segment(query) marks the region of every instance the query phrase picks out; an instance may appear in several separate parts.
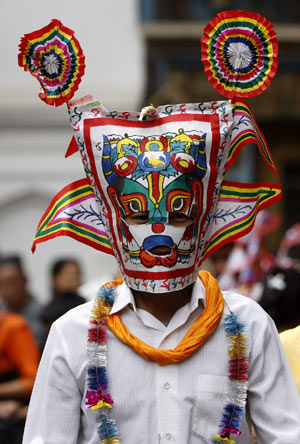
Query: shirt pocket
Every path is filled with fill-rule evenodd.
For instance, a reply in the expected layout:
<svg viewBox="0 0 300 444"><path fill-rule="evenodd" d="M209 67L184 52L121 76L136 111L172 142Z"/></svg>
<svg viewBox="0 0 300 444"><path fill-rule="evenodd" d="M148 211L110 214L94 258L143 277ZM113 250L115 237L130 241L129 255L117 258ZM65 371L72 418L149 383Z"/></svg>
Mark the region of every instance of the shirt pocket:
<svg viewBox="0 0 300 444"><path fill-rule="evenodd" d="M220 423L222 418L223 408L225 404L228 387L228 376L218 376L214 375L200 374L197 381L196 400L196 404L193 413L192 422L191 439L190 444L207 443L212 442L215 435L219 433L220 429Z"/></svg>

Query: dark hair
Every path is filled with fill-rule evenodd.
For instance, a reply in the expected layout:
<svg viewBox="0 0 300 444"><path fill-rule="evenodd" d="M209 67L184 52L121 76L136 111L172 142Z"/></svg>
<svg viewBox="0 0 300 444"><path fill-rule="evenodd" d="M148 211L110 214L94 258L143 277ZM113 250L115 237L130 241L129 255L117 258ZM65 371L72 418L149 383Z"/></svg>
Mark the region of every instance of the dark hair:
<svg viewBox="0 0 300 444"><path fill-rule="evenodd" d="M273 319L279 331L289 328L297 327L300 323L300 300L299 296L300 292L300 273L296 270L292 268L286 269L276 267L267 275L265 283L262 297L259 301L260 304L264 309Z"/></svg>
<svg viewBox="0 0 300 444"><path fill-rule="evenodd" d="M0 258L0 268L7 265L12 265L18 268L18 269L23 276L25 276L24 268L23 265L21 257L17 255L10 255L8 256L4 256Z"/></svg>
<svg viewBox="0 0 300 444"><path fill-rule="evenodd" d="M288 252L288 256L293 259L300 260L300 245L298 244L289 248Z"/></svg>
<svg viewBox="0 0 300 444"><path fill-rule="evenodd" d="M78 262L76 259L72 258L64 258L59 260L58 260L53 263L50 272L52 277L58 276L56 275L59 274L66 264L71 263L78 264Z"/></svg>

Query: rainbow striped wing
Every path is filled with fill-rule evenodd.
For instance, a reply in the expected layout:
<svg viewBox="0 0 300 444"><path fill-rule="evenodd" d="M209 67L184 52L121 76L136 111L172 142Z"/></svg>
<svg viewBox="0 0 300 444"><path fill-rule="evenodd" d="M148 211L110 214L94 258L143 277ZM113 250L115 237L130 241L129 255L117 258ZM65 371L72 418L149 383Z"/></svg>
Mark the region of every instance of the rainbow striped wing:
<svg viewBox="0 0 300 444"><path fill-rule="evenodd" d="M212 216L212 222L210 225L209 231L206 235L207 240L202 251L203 260L216 250L227 243L247 234L251 231L254 225L257 213L277 201L281 199L281 186L267 183L246 184L224 181L221 188L218 202Z"/></svg>
<svg viewBox="0 0 300 444"><path fill-rule="evenodd" d="M85 69L85 58L79 42L74 36L74 31L66 27L58 19L53 19L50 24L36 31L24 35L19 46L20 52L18 58L18 64L37 78L41 85L43 91L38 96L48 104L58 106L70 100L73 96L78 87Z"/></svg>
<svg viewBox="0 0 300 444"><path fill-rule="evenodd" d="M238 10L221 12L212 20L206 26L201 40L202 60L208 78L213 87L224 96L229 98L238 97L253 97L259 94L268 87L276 72L278 63L277 57L278 51L278 45L275 32L271 23L259 14Z"/></svg>
<svg viewBox="0 0 300 444"><path fill-rule="evenodd" d="M230 148L225 169L227 171L234 163L240 151L244 146L252 143L256 145L259 149L264 161L269 168L273 171L278 179L278 174L265 138L257 124L249 104L244 99L237 99L233 101L233 116L234 122L231 137Z"/></svg>
<svg viewBox="0 0 300 444"><path fill-rule="evenodd" d="M85 178L72 183L61 190L53 199L43 216L38 226L34 241L32 247L32 251L34 252L37 244L59 236L65 235L103 252L114 255L107 236L101 216L97 210L96 202L94 192L87 179Z"/></svg>

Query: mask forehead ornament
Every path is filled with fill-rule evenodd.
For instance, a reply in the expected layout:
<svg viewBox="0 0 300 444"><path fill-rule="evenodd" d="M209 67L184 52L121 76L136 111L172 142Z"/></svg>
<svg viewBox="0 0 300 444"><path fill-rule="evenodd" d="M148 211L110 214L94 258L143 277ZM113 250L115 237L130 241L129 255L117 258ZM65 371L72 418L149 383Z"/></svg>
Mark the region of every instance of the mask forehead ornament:
<svg viewBox="0 0 300 444"><path fill-rule="evenodd" d="M251 97L261 92L269 85L277 67L277 43L272 25L268 21L257 14L240 11L226 11L221 13L206 26L201 42L203 63L210 82L227 99L216 102L169 105L153 108L139 121L139 113L108 111L90 95L70 103L84 70L84 58L81 48L72 31L54 19L48 26L23 37L20 46L19 65L39 79L43 89L41 97L47 104L58 105L67 102L74 135L67 152L67 156L80 151L86 177L67 186L56 195L40 221L33 245L60 235L68 235L103 252L114 255L117 259L124 279L130 288L153 292L164 292L184 288L195 280L201 262L219 247L247 233L252 229L257 212L280 198L280 186L272 183L244 184L226 181L226 172L230 169L242 147L255 143L265 163L277 175L276 169L264 138L244 97ZM60 68L68 66L68 75Z"/></svg>

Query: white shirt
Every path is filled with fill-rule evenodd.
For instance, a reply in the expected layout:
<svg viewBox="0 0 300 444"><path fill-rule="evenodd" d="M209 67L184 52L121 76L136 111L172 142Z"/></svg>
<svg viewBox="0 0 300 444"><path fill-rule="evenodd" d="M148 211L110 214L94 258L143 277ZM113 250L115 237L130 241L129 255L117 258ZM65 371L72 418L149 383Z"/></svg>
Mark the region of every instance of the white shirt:
<svg viewBox="0 0 300 444"><path fill-rule="evenodd" d="M229 342L224 330L224 318L229 312L225 304L223 317L220 324L204 345L182 363L162 366L144 359L129 348L108 331L108 363L109 391L114 401L110 414L117 422L121 444L186 444L211 443L215 434L219 433L219 426L223 410L228 382L228 348ZM88 302L71 310L53 325L43 355L31 400L23 444L99 444L96 419L99 414L85 407L86 374L86 351L88 324L92 303ZM258 304L248 298L224 291L224 298L233 313L240 315L240 320L247 324L250 366L247 410L242 422L242 436L233 438L237 444L248 444L252 442L250 434L251 420L255 428L259 444L300 444L300 399L285 355L282 349L274 323ZM149 313L136 308L132 293L124 284L118 288L112 312L119 312L124 324L143 341L157 348L174 348L180 341L193 322L201 313L205 304L205 290L201 281L196 281L190 302L176 312L167 327Z"/></svg>

